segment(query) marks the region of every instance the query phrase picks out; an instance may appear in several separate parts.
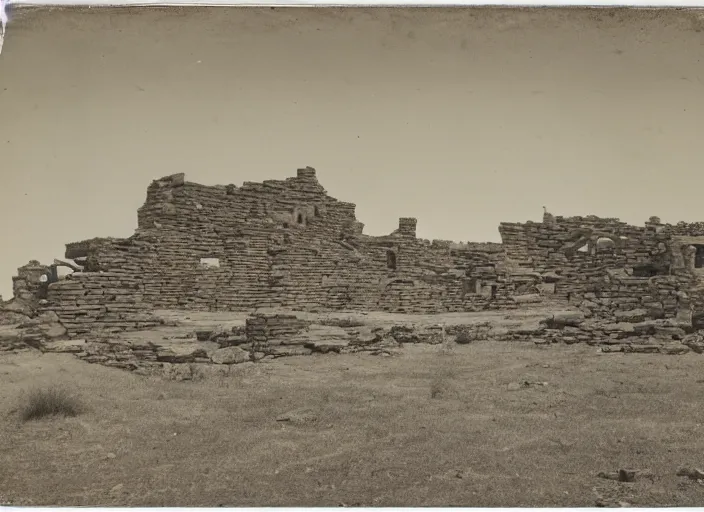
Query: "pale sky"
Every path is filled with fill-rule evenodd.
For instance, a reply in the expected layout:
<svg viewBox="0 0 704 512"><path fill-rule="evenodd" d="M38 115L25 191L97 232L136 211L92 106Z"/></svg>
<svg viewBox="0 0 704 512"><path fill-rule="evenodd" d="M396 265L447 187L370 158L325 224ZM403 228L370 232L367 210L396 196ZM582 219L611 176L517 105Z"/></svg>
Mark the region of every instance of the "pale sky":
<svg viewBox="0 0 704 512"><path fill-rule="evenodd" d="M152 178L185 171L187 180L211 185L286 178L309 164L332 196L357 204L357 215L369 234L385 234L396 228L399 216L418 217L418 236L463 241L499 241L498 224L502 221L541 220L543 204L555 215L610 215L641 226L653 214L667 222L704 219L704 208L700 208L704 179L704 21L696 14L586 10L536 11L447 9L443 10L173 9L22 12L10 23L0 62L0 226L0 294L9 299L15 269L33 258L47 263L63 255L65 243L98 236L128 237L136 227L136 214Z"/></svg>

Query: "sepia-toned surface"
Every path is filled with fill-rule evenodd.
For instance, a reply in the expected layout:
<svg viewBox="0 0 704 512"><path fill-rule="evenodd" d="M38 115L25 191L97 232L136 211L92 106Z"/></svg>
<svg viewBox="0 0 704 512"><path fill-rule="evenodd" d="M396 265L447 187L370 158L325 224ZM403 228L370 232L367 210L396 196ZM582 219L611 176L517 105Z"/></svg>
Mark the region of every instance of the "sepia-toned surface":
<svg viewBox="0 0 704 512"><path fill-rule="evenodd" d="M57 268L32 260L13 276L14 300L0 303L0 313L12 309L12 319L0 321L14 323L19 313L61 325L62 332L71 336L90 337L159 325L151 315L154 308L188 311L252 312L266 308L315 312L348 311L432 314L510 310L538 304L577 309L581 319L574 327L590 317L587 340L601 337L596 331L621 332L648 337L664 329L671 340L671 328L704 328L704 225L697 223L664 224L655 216L639 227L597 216L564 218L545 212L542 222L501 223L502 244L458 243L417 238L415 218L400 218L397 229L382 237L367 236L355 213L355 203L339 201L326 193L313 168L306 167L287 179L210 187L187 181L183 172L152 181L147 190L147 199L138 212L138 229L129 239L95 238L66 244L65 256L75 272L61 279ZM677 330L679 341L686 334Z"/></svg>
<svg viewBox="0 0 704 512"><path fill-rule="evenodd" d="M702 450L701 363L699 357L596 354L593 348L556 346L544 350L529 344L480 342L455 348L448 356L431 346L409 346L398 356L349 355L287 358L259 365L240 365L193 382L171 382L84 363L68 355L26 353L0 356L0 449L4 459L0 475L0 500L24 505L163 506L334 506L343 505L390 506L584 506L630 504L636 506L700 506L704 501L704 486L676 473L681 466L700 467ZM87 410L79 417L20 423L15 410L23 405L28 388L57 384L77 394ZM623 483L597 476L622 469L637 470L635 483ZM523 381L548 383L521 387Z"/></svg>
<svg viewBox="0 0 704 512"><path fill-rule="evenodd" d="M0 61L0 216L5 299L13 274L17 300L2 304L0 335L0 503L24 505L235 505L700 506L704 497L700 460L702 323L704 224L671 224L699 218L703 125L702 22L697 13L644 11L147 9L96 10L20 11L11 24ZM36 387L67 389L81 404L77 417L22 421ZM257 184L233 191L184 183L182 178L209 185L286 179L297 166L299 175L269 201L252 200ZM421 238L497 241L500 221L505 245L425 246ZM46 287L68 242L65 256L84 266L69 278ZM365 303L366 291L401 276L403 288ZM317 168L331 197L358 203L356 210L321 194L309 164ZM139 237L76 243L97 236L126 237L133 234L141 204ZM590 214L621 218L630 225L609 219L558 217ZM436 287L418 294L423 279ZM262 305L290 308L262 313ZM616 482L621 469L633 482ZM368 263L366 278L353 275Z"/></svg>
<svg viewBox="0 0 704 512"><path fill-rule="evenodd" d="M0 60L1 223L0 292L8 299L14 270L34 257L45 262L62 255L64 242L100 235L128 236L136 226L135 211L144 201L144 182L175 172L186 172L194 181L210 184L288 177L292 167L311 165L326 175L326 187L333 196L358 202L357 214L371 235L394 230L398 217L417 217L419 237L497 242L499 221L539 220L542 204L558 215L598 214L640 225L653 214L668 222L696 219L704 157L699 149L704 111L701 21L697 13L674 11L448 9L442 10L178 9L34 10L15 13Z"/></svg>

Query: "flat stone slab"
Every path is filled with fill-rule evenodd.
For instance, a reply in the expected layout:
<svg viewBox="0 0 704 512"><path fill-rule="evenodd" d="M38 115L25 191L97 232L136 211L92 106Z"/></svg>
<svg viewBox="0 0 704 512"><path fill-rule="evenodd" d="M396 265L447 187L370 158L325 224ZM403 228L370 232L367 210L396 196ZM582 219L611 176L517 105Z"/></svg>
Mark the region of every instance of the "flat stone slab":
<svg viewBox="0 0 704 512"><path fill-rule="evenodd" d="M79 353L85 350L87 343L85 339L70 339L66 340L49 341L44 343L44 348L46 352L63 353Z"/></svg>
<svg viewBox="0 0 704 512"><path fill-rule="evenodd" d="M212 361L217 364L238 364L246 362L250 360L250 353L237 347L226 347L214 351L210 357Z"/></svg>
<svg viewBox="0 0 704 512"><path fill-rule="evenodd" d="M194 362L196 358L210 358L209 354L220 348L217 344L209 342L173 342L169 343L157 343L157 361L175 363L190 362Z"/></svg>

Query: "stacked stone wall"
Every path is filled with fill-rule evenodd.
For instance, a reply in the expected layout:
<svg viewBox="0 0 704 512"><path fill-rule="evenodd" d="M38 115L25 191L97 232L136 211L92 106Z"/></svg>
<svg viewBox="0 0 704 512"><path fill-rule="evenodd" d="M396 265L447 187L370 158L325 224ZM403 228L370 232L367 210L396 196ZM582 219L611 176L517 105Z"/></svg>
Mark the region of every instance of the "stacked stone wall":
<svg viewBox="0 0 704 512"><path fill-rule="evenodd" d="M42 276L46 277L49 271L48 267L35 260L34 260L18 269L16 276L13 276L13 294L15 298L25 303L31 309L35 309L41 299L45 297L48 283L42 281Z"/></svg>
<svg viewBox="0 0 704 512"><path fill-rule="evenodd" d="M618 310L644 309L657 318L676 316L686 301L689 306L687 294L696 284L698 278L691 272L679 272L671 266L675 235L695 235L697 225L657 226L647 224L643 227L631 226L616 219L605 219L594 217L555 217L541 223L502 224L500 230L507 254L521 266L533 269L539 273L556 273L555 295L600 316L613 317ZM638 275L638 268L653 268L654 275ZM607 243L594 243L600 239Z"/></svg>
<svg viewBox="0 0 704 512"><path fill-rule="evenodd" d="M684 308L704 310L704 291L699 274L683 262L691 255L692 237L704 237L704 223L663 225L654 217L641 228L613 219L593 217L555 217L546 213L542 222L500 224L501 244L458 243L416 238L416 218L401 217L397 230L385 236L367 236L355 215L355 205L332 198L318 182L313 168L304 168L290 179L222 186L207 186L186 182L183 173L155 180L148 188L146 203L138 210L138 230L128 239L97 238L67 245L66 257L81 259L85 271L49 286L48 307L54 309L73 335L92 329L131 329L146 326L149 308L168 309L246 311L272 307L314 311L345 310L372 310L414 314L509 309L533 303L557 302L575 305L589 315L611 318L619 311L645 309L651 317L674 317ZM28 282L20 276L17 283Z"/></svg>
<svg viewBox="0 0 704 512"><path fill-rule="evenodd" d="M398 231L383 237L373 237L362 234L363 226L354 215L355 206L330 197L320 185L313 169L301 169L296 177L281 181L210 187L187 182L181 174L157 180L148 188L146 204L138 211L139 228L135 236L125 241L99 239L93 245L83 242L81 246L90 253L91 268L112 271L127 269L143 277L144 299L158 308L176 308L200 310L246 310L271 307L284 307L308 310L362 309L414 313L431 313L509 307L513 304L500 286L496 286L493 294L481 290L481 280L497 281L495 265L504 255L498 244L468 244L453 248L449 242L432 242L415 238L415 218L401 218Z"/></svg>
<svg viewBox="0 0 704 512"><path fill-rule="evenodd" d="M59 320L71 336L78 336L97 331L115 332L148 328L158 324L151 315L152 306L144 300L143 285L141 278L125 272L99 272L95 273L73 273L71 278L49 285L48 299L44 309L55 312Z"/></svg>

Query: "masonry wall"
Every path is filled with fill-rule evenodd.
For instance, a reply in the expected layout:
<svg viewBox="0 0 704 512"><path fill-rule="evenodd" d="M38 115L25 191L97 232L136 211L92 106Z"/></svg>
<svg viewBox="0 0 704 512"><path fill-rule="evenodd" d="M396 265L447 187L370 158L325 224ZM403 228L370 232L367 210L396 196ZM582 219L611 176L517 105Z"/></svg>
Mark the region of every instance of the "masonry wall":
<svg viewBox="0 0 704 512"><path fill-rule="evenodd" d="M17 269L17 275L13 277L13 294L15 298L24 302L30 307L34 309L38 306L38 301L45 297L47 290L46 284L41 281L42 276L46 277L49 271L48 267L33 259L27 264Z"/></svg>
<svg viewBox="0 0 704 512"><path fill-rule="evenodd" d="M144 300L143 286L140 278L128 272L101 272L99 273L74 273L70 279L51 284L49 288L47 309L53 310L70 335L75 336L97 331L114 332L147 328L159 324L152 317L152 306Z"/></svg>
<svg viewBox="0 0 704 512"><path fill-rule="evenodd" d="M97 238L67 245L66 257L80 259L86 271L49 287L49 302L72 332L79 333L91 328L130 329L148 325L151 309L236 310L277 307L305 310L372 310L413 313L431 313L510 309L529 303L551 301L574 304L593 316L614 317L617 311L644 309L650 317L673 317L684 308L704 310L704 294L699 289L700 278L688 262L691 237L704 237L704 224L663 225L652 219L642 227L596 217L555 217L546 213L542 223L501 223L502 244L481 244L417 239L415 218L400 218L398 229L386 236L374 237L363 234L364 225L355 218L355 205L330 197L318 181L314 168L304 168L290 179L222 186L207 186L186 182L183 173L156 180L148 187L146 202L138 211L138 230L128 239Z"/></svg>
<svg viewBox="0 0 704 512"><path fill-rule="evenodd" d="M618 312L639 309L645 311L648 318L676 317L684 309L698 309L704 302L692 299L701 295L697 291L699 280L693 268L676 264L677 254L682 252L683 246L677 243L677 236L693 236L703 231L700 224L689 225L682 223L675 226L647 223L642 227L632 226L618 220L593 217L553 217L547 214L542 223L501 224L500 229L507 255L520 266L530 268L539 273L554 275L554 295L599 317L618 318Z"/></svg>
<svg viewBox="0 0 704 512"><path fill-rule="evenodd" d="M355 205L331 198L318 182L313 169L300 169L297 176L286 180L211 187L185 182L183 175L170 176L154 182L148 187L146 204L138 211L138 232L128 240L97 239L68 245L67 256L85 256L87 269L130 274L137 283L141 300L156 308L178 308L200 310L248 310L264 307L287 307L308 310L362 309L417 313L476 310L514 306L496 273L496 264L502 259L503 251L499 244L454 244L450 242L420 240L415 237L416 220L412 218L399 219L399 230L385 237L373 237L362 234L363 226L355 217Z"/></svg>

